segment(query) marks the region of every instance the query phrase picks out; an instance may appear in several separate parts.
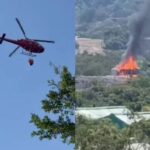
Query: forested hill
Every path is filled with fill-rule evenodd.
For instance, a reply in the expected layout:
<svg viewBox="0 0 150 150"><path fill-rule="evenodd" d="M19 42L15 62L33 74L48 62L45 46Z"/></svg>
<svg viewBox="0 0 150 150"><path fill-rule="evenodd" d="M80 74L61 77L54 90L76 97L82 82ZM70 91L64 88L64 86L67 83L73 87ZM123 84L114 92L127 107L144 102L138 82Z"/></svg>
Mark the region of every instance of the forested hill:
<svg viewBox="0 0 150 150"><path fill-rule="evenodd" d="M127 42L129 38L130 32L130 27L132 27L132 23L134 20L136 14L139 10L141 5L143 4L143 0L76 0L76 24L77 36L82 37L94 38L98 38L103 39L106 45L106 49L118 50L119 49L126 49Z"/></svg>

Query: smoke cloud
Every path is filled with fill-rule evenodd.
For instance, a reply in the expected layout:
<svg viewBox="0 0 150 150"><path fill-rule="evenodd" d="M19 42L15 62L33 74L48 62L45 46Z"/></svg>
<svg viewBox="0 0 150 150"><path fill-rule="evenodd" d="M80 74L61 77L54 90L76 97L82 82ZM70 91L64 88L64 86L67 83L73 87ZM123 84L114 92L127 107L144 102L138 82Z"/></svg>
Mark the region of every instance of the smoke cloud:
<svg viewBox="0 0 150 150"><path fill-rule="evenodd" d="M133 24L133 28L131 34L128 46L127 53L126 52L125 58L131 56L131 55L135 57L138 57L136 56L140 53L143 53L142 50L143 49L145 48L143 46L145 41L148 40L149 40L150 43L150 1L150 0L145 0L145 2L143 6L137 16ZM148 36L149 38L147 38Z"/></svg>

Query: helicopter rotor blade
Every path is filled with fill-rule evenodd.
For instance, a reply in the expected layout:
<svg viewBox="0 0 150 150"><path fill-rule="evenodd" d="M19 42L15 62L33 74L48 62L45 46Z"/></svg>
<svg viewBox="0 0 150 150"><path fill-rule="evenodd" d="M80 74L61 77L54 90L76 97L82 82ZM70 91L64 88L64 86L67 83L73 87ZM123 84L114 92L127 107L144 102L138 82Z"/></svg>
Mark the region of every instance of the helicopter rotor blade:
<svg viewBox="0 0 150 150"><path fill-rule="evenodd" d="M0 36L0 43L1 45L4 40L6 35L5 32L2 36L1 38Z"/></svg>
<svg viewBox="0 0 150 150"><path fill-rule="evenodd" d="M19 46L15 48L9 55L10 58L20 47L21 46Z"/></svg>
<svg viewBox="0 0 150 150"><path fill-rule="evenodd" d="M18 18L16 18L16 20L23 34L26 39L27 39L26 34L23 28L23 27L20 22Z"/></svg>
<svg viewBox="0 0 150 150"><path fill-rule="evenodd" d="M37 42L46 42L51 43L55 43L55 41L44 40L32 39L33 40Z"/></svg>

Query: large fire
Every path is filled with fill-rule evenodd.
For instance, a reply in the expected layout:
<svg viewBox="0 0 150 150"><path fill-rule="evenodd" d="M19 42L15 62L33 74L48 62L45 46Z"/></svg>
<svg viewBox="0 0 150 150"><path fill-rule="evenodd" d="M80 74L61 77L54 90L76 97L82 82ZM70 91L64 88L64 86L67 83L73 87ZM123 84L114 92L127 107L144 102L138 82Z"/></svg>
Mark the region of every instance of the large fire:
<svg viewBox="0 0 150 150"><path fill-rule="evenodd" d="M130 56L125 59L119 64L114 68L112 69L116 71L116 75L122 75L130 77L135 76L137 76L139 69L140 69L137 63L136 57L132 56Z"/></svg>

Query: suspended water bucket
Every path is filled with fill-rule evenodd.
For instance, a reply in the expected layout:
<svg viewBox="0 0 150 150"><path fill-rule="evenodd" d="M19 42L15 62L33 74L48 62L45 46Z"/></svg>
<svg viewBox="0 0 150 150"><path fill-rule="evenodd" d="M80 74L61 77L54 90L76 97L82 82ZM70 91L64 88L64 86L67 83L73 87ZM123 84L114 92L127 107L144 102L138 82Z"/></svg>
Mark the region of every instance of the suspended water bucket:
<svg viewBox="0 0 150 150"><path fill-rule="evenodd" d="M33 59L29 59L28 62L31 67L34 63L34 60Z"/></svg>

